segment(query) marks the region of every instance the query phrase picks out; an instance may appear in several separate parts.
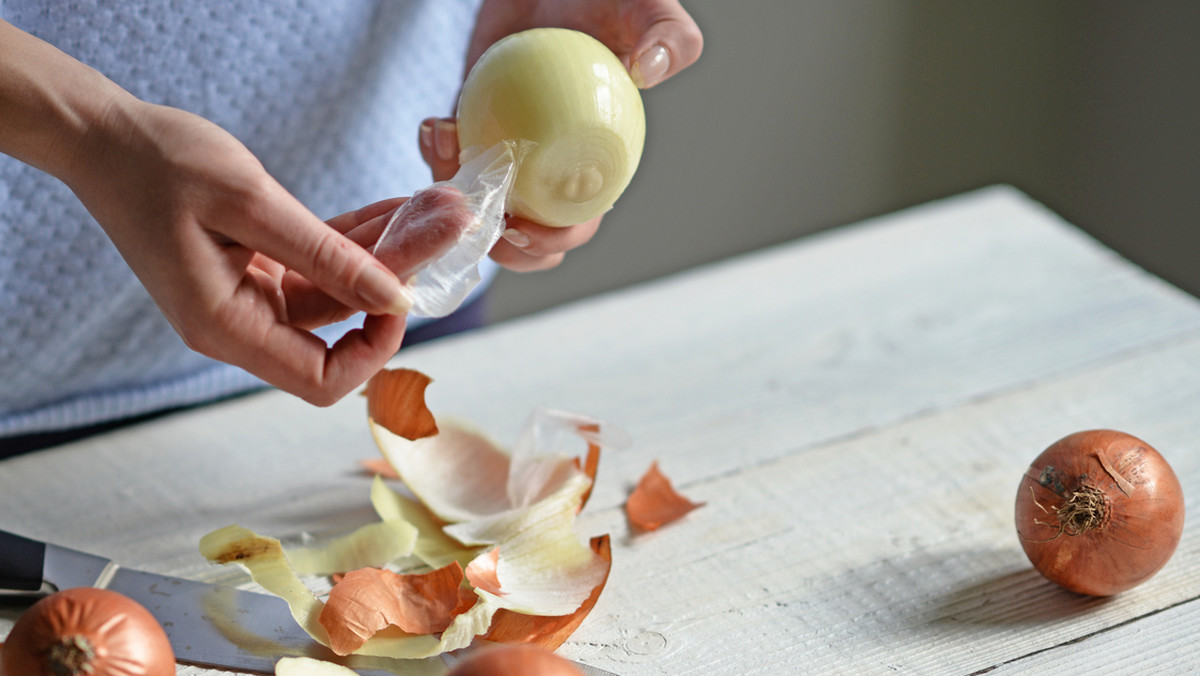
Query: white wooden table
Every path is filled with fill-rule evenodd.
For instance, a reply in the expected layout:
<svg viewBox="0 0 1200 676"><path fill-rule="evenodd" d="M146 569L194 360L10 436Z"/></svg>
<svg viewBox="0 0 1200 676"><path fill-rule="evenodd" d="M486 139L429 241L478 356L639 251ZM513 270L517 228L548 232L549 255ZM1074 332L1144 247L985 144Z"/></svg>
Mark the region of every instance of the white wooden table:
<svg viewBox="0 0 1200 676"><path fill-rule="evenodd" d="M1134 267L1014 190L998 187L949 199L478 332L407 350L396 361L432 375L429 402L435 412L467 416L502 440L511 440L532 408L548 404L619 423L634 437L634 447L603 457L596 491L580 522L585 535L613 533L613 572L598 605L562 651L619 674L986 673L1176 673L1200 664L1200 527L1190 518L1175 556L1156 578L1110 600L1074 596L1045 581L1028 565L1015 534L1012 513L1017 484L1028 463L1049 443L1076 430L1107 426L1135 434L1160 449L1180 476L1192 512L1200 491L1200 303ZM206 580L228 581L229 572L202 562L195 546L202 533L235 522L275 536L364 522L372 517L358 460L375 455L360 396L321 410L274 391L170 417L62 448L0 462L0 528L111 557L122 565ZM708 505L655 534L631 536L621 508L630 486L655 459L685 494ZM0 636L12 625L12 612L0 618ZM218 673L181 665L179 674Z"/></svg>

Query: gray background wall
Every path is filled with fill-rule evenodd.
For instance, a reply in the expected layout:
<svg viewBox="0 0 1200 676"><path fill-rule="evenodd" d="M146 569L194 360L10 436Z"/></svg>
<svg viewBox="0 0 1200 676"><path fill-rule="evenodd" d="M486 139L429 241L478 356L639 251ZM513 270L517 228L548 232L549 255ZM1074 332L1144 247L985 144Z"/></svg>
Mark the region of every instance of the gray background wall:
<svg viewBox="0 0 1200 676"><path fill-rule="evenodd" d="M493 318L501 320L916 204L1000 182L1016 186L1137 263L1196 295L1200 290L1200 32L1200 2L1156 0L926 0L684 0L706 34L705 54L693 68L644 95L648 114L647 145L639 173L593 240L554 271L523 275L504 273L493 288Z"/></svg>

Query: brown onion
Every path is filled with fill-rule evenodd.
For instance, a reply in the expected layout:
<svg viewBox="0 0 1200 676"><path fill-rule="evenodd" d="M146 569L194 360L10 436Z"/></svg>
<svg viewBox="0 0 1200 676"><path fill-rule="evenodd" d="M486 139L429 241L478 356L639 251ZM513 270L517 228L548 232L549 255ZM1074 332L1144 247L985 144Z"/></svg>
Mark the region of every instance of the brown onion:
<svg viewBox="0 0 1200 676"><path fill-rule="evenodd" d="M1015 518L1019 539L1031 563L1043 576L1069 590L1087 595L1106 596L1125 591L1149 579L1167 563L1181 538L1184 521L1184 502L1181 484L1164 458L1152 447L1134 436L1111 430L1090 430L1069 435L1051 445L1033 461L1020 484L1016 499Z"/></svg>
<svg viewBox="0 0 1200 676"><path fill-rule="evenodd" d="M447 676L583 676L581 671L572 663L548 650L531 645L507 645L484 648L456 665Z"/></svg>
<svg viewBox="0 0 1200 676"><path fill-rule="evenodd" d="M13 627L0 652L0 673L4 676L173 676L175 672L174 654L165 632L148 610L131 599L116 592L93 588L75 588L61 591L41 599L22 614Z"/></svg>

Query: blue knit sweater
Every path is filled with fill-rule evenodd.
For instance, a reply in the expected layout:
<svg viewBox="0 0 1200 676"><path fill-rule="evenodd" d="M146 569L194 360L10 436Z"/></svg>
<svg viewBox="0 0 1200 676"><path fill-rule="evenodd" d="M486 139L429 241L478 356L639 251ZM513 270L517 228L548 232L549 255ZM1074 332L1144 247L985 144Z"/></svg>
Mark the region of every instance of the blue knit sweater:
<svg viewBox="0 0 1200 676"><path fill-rule="evenodd" d="M0 17L92 66L141 99L186 109L214 121L242 141L284 186L320 217L327 218L384 198L408 194L431 181L415 143L420 119L451 113L478 0L260 0L234 3L216 0L0 0ZM263 385L253 376L190 351L168 324L98 225L60 181L0 154L0 437L63 429L209 400ZM324 336L333 340L347 329L341 325Z"/></svg>

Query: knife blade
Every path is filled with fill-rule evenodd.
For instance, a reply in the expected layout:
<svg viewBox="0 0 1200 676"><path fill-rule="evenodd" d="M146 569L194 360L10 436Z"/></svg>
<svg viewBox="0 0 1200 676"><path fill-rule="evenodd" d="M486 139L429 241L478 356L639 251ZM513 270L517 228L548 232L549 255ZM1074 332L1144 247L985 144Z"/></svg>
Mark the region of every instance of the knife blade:
<svg viewBox="0 0 1200 676"><path fill-rule="evenodd" d="M443 663L360 656L341 657L312 639L294 620L287 604L280 598L266 594L126 568L106 558L47 543L42 543L0 529L0 589L28 592L59 590L76 587L97 587L116 591L138 602L153 614L167 634L178 662L272 675L278 658L285 656L307 656L348 666L363 676L414 676L444 674L448 661ZM610 672L580 663L575 663L587 676L616 676Z"/></svg>

